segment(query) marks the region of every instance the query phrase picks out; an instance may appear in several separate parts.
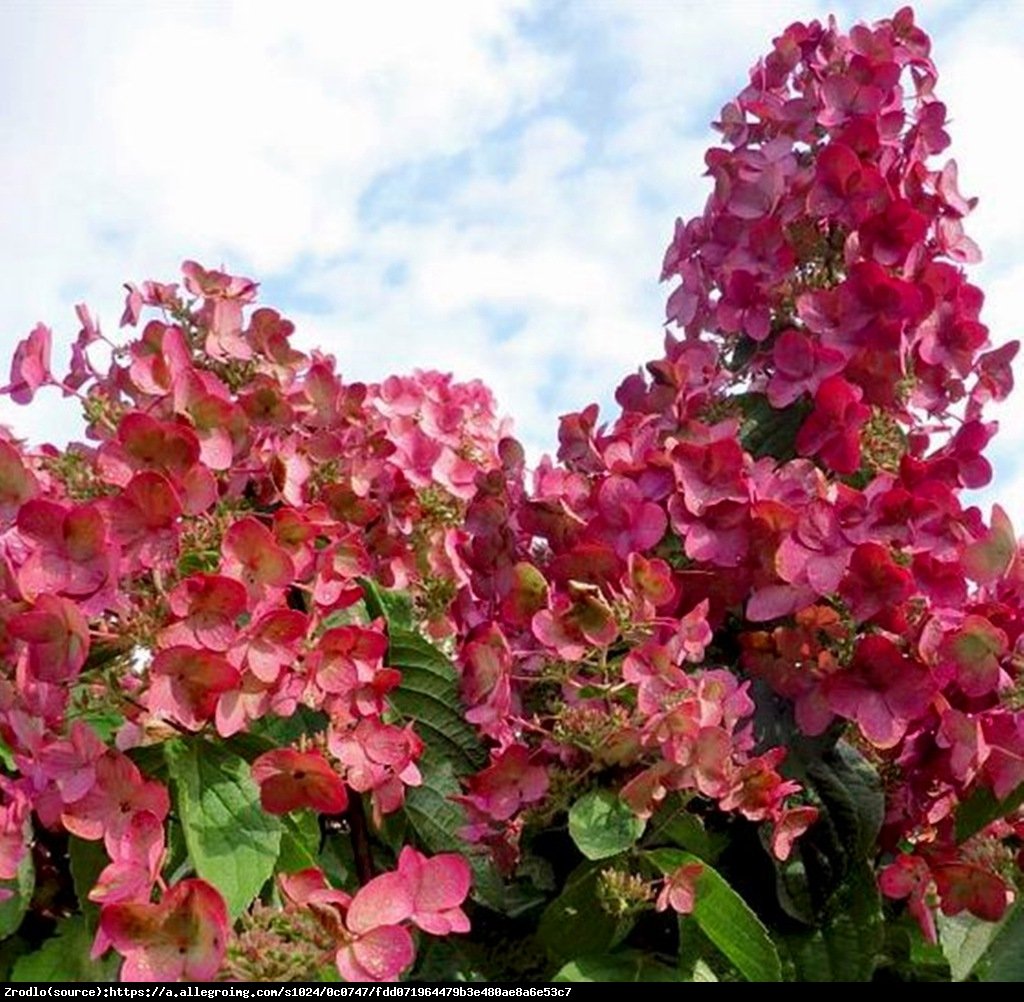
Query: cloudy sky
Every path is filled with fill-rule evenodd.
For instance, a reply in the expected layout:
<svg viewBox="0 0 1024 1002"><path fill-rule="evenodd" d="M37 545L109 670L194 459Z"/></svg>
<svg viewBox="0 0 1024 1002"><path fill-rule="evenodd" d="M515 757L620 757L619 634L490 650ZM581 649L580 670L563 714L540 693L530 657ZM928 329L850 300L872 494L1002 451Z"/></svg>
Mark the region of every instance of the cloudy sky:
<svg viewBox="0 0 1024 1002"><path fill-rule="evenodd" d="M701 175L703 151L714 139L708 123L745 80L748 68L788 22L835 13L843 24L892 14L890 4L773 0L598 0L564 3L441 0L238 3L0 0L0 365L37 320L48 322L59 340L76 334L73 304L87 301L111 332L118 322L123 280L174 279L185 257L260 279L265 300L296 320L302 344L330 349L350 378L372 379L419 365L488 381L534 456L554 446L558 415L596 400L607 404L620 378L658 352L665 294L656 279L675 216L699 213L709 187ZM1018 86L1024 78L1024 3L924 1L917 18L932 34L964 192L982 198L970 226L987 259L973 275L987 292L986 318L997 341L1022 335L1016 300L1024 286L1024 207ZM1003 409L993 491L1024 529L1024 397ZM0 418L33 440L66 438L74 429L74 415L52 395L29 411L0 404Z"/></svg>

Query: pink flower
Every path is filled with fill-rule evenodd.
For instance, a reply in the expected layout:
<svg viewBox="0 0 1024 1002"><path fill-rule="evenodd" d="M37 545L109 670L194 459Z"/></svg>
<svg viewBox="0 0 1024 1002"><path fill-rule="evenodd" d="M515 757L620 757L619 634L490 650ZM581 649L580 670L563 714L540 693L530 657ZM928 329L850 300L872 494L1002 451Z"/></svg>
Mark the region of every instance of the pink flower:
<svg viewBox="0 0 1024 1002"><path fill-rule="evenodd" d="M245 633L240 644L245 653L245 662L248 668L260 681L269 685L276 682L285 666L297 663L309 625L309 618L299 611L290 609L275 609L261 616Z"/></svg>
<svg viewBox="0 0 1024 1002"><path fill-rule="evenodd" d="M107 527L98 502L71 508L58 502L36 498L23 505L19 511L17 523L19 531L33 546L30 554L18 572L19 585L28 597L34 598L44 592L54 592L77 598L93 595L113 578L116 565L117 550L109 544Z"/></svg>
<svg viewBox="0 0 1024 1002"><path fill-rule="evenodd" d="M542 800L547 794L549 783L547 771L543 766L532 764L529 749L522 744L515 744L492 756L491 765L466 780L467 794L456 798L484 816L499 822L507 821L522 807Z"/></svg>
<svg viewBox="0 0 1024 1002"><path fill-rule="evenodd" d="M854 550L846 573L839 585L839 592L850 607L852 613L858 621L869 620L884 610L894 608L911 596L914 590L913 578L908 570L895 563L888 548L873 542L864 542Z"/></svg>
<svg viewBox="0 0 1024 1002"><path fill-rule="evenodd" d="M180 619L164 629L160 636L161 643L166 646L181 644L204 647L213 651L226 651L237 639L239 618L247 611L248 597L244 585L232 578L209 574L196 574L181 581L169 592L168 601L171 611Z"/></svg>
<svg viewBox="0 0 1024 1002"><path fill-rule="evenodd" d="M398 871L404 879L411 893L413 908L410 918L422 931L441 936L469 931L469 920L460 907L468 895L471 882L471 869L463 856L451 852L427 858L409 846L402 848L398 863Z"/></svg>
<svg viewBox="0 0 1024 1002"><path fill-rule="evenodd" d="M229 926L226 906L218 891L203 880L187 879L171 887L159 903L140 902L107 904L102 908L94 955L102 954L111 944L124 958L120 976L122 981L205 981L214 979L224 957Z"/></svg>
<svg viewBox="0 0 1024 1002"><path fill-rule="evenodd" d="M167 790L161 783L151 780L144 780L138 768L127 756L115 751L109 751L94 763L95 779L91 789L82 797L66 805L61 819L66 829L81 838L89 840L104 839L110 853L127 832L134 816L140 813L149 813L162 823L169 813L170 802Z"/></svg>
<svg viewBox="0 0 1024 1002"><path fill-rule="evenodd" d="M822 381L842 371L846 357L839 351L822 344L794 329L787 329L778 336L773 345L773 358L775 370L767 386L767 398L774 408L784 408L806 393L814 394Z"/></svg>
<svg viewBox="0 0 1024 1002"><path fill-rule="evenodd" d="M144 568L172 565L177 558L179 543L179 521L183 508L177 492L165 476L152 470L137 473L120 494L110 501L108 510L112 534L124 550L125 556Z"/></svg>
<svg viewBox="0 0 1024 1002"><path fill-rule="evenodd" d="M261 599L266 589L279 589L288 585L294 577L294 566L288 553L277 543L269 529L253 517L245 517L233 523L224 535L222 574L242 581L255 599Z"/></svg>
<svg viewBox="0 0 1024 1002"><path fill-rule="evenodd" d="M30 818L32 810L32 802L25 789L5 776L0 776L0 793L2 797L0 804L0 880L12 880L16 878L21 864L29 849L31 834ZM0 902L10 897L10 892L6 893L0 892Z"/></svg>
<svg viewBox="0 0 1024 1002"><path fill-rule="evenodd" d="M930 869L925 861L917 856L904 854L897 857L896 861L884 869L879 877L879 886L884 896L895 899L909 898L909 911L915 919L927 941L931 943L937 943L937 933L934 914L928 901L934 884Z"/></svg>
<svg viewBox="0 0 1024 1002"><path fill-rule="evenodd" d="M655 907L658 912L664 911L671 907L677 914L686 915L693 912L700 879L704 872L704 865L699 862L683 864L666 877L662 888L657 898Z"/></svg>
<svg viewBox="0 0 1024 1002"><path fill-rule="evenodd" d="M383 659L388 647L387 637L379 630L353 626L344 626L329 630L322 636L310 661L317 687L326 693L340 697L343 702L351 704L351 713L360 716L369 716L383 712L385 694L399 684L402 674L395 669L383 667Z"/></svg>
<svg viewBox="0 0 1024 1002"><path fill-rule="evenodd" d="M408 881L398 872L385 873L370 880L352 897L330 888L319 870L311 869L281 878L282 891L295 905L311 908L325 930L338 941L336 965L344 981L360 983L396 981L415 959L415 948L409 932L402 924L411 918L414 908L413 893Z"/></svg>
<svg viewBox="0 0 1024 1002"><path fill-rule="evenodd" d="M106 904L125 901L148 901L153 887L157 880L164 861L165 849L163 822L147 810L133 813L127 828L120 838L109 840L111 863L101 872L88 896L91 901Z"/></svg>
<svg viewBox="0 0 1024 1002"><path fill-rule="evenodd" d="M149 669L150 685L146 703L151 712L166 715L192 730L197 730L213 717L220 694L239 687L241 680L238 670L221 655L205 650L183 645L177 645L157 653Z"/></svg>
<svg viewBox="0 0 1024 1002"><path fill-rule="evenodd" d="M278 749L259 756L252 764L253 779L260 787L261 806L271 814L285 814L301 808L308 808L324 814L338 814L345 810L348 800L346 788L340 777L319 752L302 752L291 749Z"/></svg>
<svg viewBox="0 0 1024 1002"><path fill-rule="evenodd" d="M840 715L856 721L864 737L879 748L892 748L903 736L910 722L920 716L930 704L937 690L937 684L925 666L901 653L892 641L880 634L864 636L858 643L851 668L829 676L825 683L825 693L829 708Z"/></svg>
<svg viewBox="0 0 1024 1002"><path fill-rule="evenodd" d="M746 482L746 468L749 461L738 441L733 438L722 438L708 443L679 442L672 451L673 470L686 510L699 518L711 507L725 501L749 501L749 489Z"/></svg>
<svg viewBox="0 0 1024 1002"><path fill-rule="evenodd" d="M934 874L941 905L942 912L947 915L955 915L965 911L984 921L997 922L1003 917L1012 898L1012 894L1002 878L984 867L970 863L950 863L934 867Z"/></svg>
<svg viewBox="0 0 1024 1002"><path fill-rule="evenodd" d="M602 483L596 494L597 518L590 524L590 532L609 543L620 558L624 559L632 552L643 552L655 546L663 536L667 527L667 518L664 511L660 506L645 499L640 489L634 481L621 476L611 476Z"/></svg>
<svg viewBox="0 0 1024 1002"><path fill-rule="evenodd" d="M859 431L870 415L870 409L861 403L862 391L838 375L833 375L822 381L815 395L815 409L800 428L796 440L797 451L802 455L818 455L827 467L837 473L847 474L856 472L860 465L860 444Z"/></svg>
<svg viewBox="0 0 1024 1002"><path fill-rule="evenodd" d="M8 385L0 389L0 393L9 393L13 401L20 404L29 404L38 388L51 382L50 362L52 334L49 328L39 323L28 336L18 344L11 365L10 381Z"/></svg>
<svg viewBox="0 0 1024 1002"><path fill-rule="evenodd" d="M40 489L36 479L26 466L22 457L13 444L0 438L0 520L7 520L15 517L21 505L36 495Z"/></svg>
<svg viewBox="0 0 1024 1002"><path fill-rule="evenodd" d="M36 679L51 682L66 682L77 675L87 658L90 644L88 623L77 605L70 600L43 593L39 597L31 610L16 615L8 621L7 628L11 635L25 642L29 648L29 668Z"/></svg>
<svg viewBox="0 0 1024 1002"><path fill-rule="evenodd" d="M344 776L346 784L358 793L371 792L373 801L374 815L378 822L381 816L397 810L404 803L404 786L419 786L423 779L416 763L423 750L423 744L410 723L405 728L383 723L376 717L368 717L347 730L331 727L328 738L328 746L331 753L345 767Z"/></svg>

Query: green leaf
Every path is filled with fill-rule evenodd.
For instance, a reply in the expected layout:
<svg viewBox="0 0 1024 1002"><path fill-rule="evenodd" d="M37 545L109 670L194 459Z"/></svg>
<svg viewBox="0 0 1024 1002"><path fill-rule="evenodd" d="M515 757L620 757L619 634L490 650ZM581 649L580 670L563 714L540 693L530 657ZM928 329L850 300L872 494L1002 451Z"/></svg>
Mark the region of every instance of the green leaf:
<svg viewBox="0 0 1024 1002"><path fill-rule="evenodd" d="M737 397L745 418L741 427L741 444L755 458L770 457L780 462L792 459L795 455L795 443L798 430L810 410L809 403L801 400L781 409L773 408L764 393L746 393Z"/></svg>
<svg viewBox="0 0 1024 1002"><path fill-rule="evenodd" d="M467 824L463 808L450 798L462 792L450 762L427 753L419 763L423 781L420 786L407 788L403 813L421 845L432 853L447 852L459 852L466 856L473 870L473 898L495 910L506 911L506 903L502 883L487 855L479 853L467 854L465 845L458 833Z"/></svg>
<svg viewBox="0 0 1024 1002"><path fill-rule="evenodd" d="M360 578L359 582L364 589L364 604L371 619L383 617L391 628L412 629L413 623L413 611L412 602L408 594L404 592L384 589L368 578Z"/></svg>
<svg viewBox="0 0 1024 1002"><path fill-rule="evenodd" d="M713 864L727 841L723 835L709 833L702 819L688 809L687 801L677 793L671 793L650 820L644 838L645 845L652 848L667 842L686 850Z"/></svg>
<svg viewBox="0 0 1024 1002"><path fill-rule="evenodd" d="M596 790L588 793L577 800L569 810L569 831L573 840L584 856L592 860L599 860L613 856L633 846L642 835L646 824L644 820L637 817L625 802L614 792L606 790Z"/></svg>
<svg viewBox="0 0 1024 1002"><path fill-rule="evenodd" d="M826 809L828 822L834 830L840 845L845 851L850 865L854 860L873 858L884 815L884 795L880 779L876 771L858 751L844 741L840 741L830 751L818 758L810 758L805 763L806 774L811 785Z"/></svg>
<svg viewBox="0 0 1024 1002"><path fill-rule="evenodd" d="M992 982L1024 982L1024 909L1019 904L1002 922L998 931L981 962L977 964L977 973L981 981Z"/></svg>
<svg viewBox="0 0 1024 1002"><path fill-rule="evenodd" d="M985 787L977 788L957 807L955 825L957 842L963 842L994 821L1013 813L1024 801L1024 783L1012 790L1004 799L998 799L990 789Z"/></svg>
<svg viewBox="0 0 1024 1002"><path fill-rule="evenodd" d="M11 896L0 902L0 939L7 937L18 929L29 906L35 886L35 870L31 852L26 852L19 865L15 877L9 880L0 881L0 888L13 892Z"/></svg>
<svg viewBox="0 0 1024 1002"><path fill-rule="evenodd" d="M300 705L290 717L267 716L252 722L250 730L233 735L229 743L241 742L236 751L249 760L272 748L286 747L296 743L303 737L310 737L324 732L328 724L327 714ZM244 745L245 739L250 737L256 739L249 746ZM264 747L260 748L257 741L264 741Z"/></svg>
<svg viewBox="0 0 1024 1002"><path fill-rule="evenodd" d="M647 857L666 876L685 864L699 864L704 868L698 880L693 917L706 936L732 963L748 981L775 982L782 980L781 964L777 949L761 920L715 869L692 854L677 849L658 849L648 852Z"/></svg>
<svg viewBox="0 0 1024 1002"><path fill-rule="evenodd" d="M17 766L14 760L12 751L5 741L0 736L0 765L9 772L13 773L18 771Z"/></svg>
<svg viewBox="0 0 1024 1002"><path fill-rule="evenodd" d="M542 913L537 930L537 937L554 960L566 963L578 956L598 955L612 948L628 934L633 924L633 918L621 920L609 914L601 907L598 895L598 884L602 867L591 863L584 863L570 875L561 893Z"/></svg>
<svg viewBox="0 0 1024 1002"><path fill-rule="evenodd" d="M56 934L45 941L39 949L32 953L19 957L12 969L10 980L14 982L109 982L116 979L121 958L115 953L109 953L103 958L96 961L89 959L93 941L93 934L84 916L74 916L63 920L57 926Z"/></svg>
<svg viewBox="0 0 1024 1002"><path fill-rule="evenodd" d="M648 954L637 950L630 950L617 953L576 958L563 966L552 978L552 982L681 982L690 980L679 971Z"/></svg>
<svg viewBox="0 0 1024 1002"><path fill-rule="evenodd" d="M70 836L68 846L69 860L73 883L80 908L92 928L98 913L98 906L88 899L89 892L93 889L100 874L110 861L101 842L84 840L75 836Z"/></svg>
<svg viewBox="0 0 1024 1002"><path fill-rule="evenodd" d="M319 822L316 814L308 809L281 817L282 826L281 845L276 865L277 873L294 873L318 865L319 846L321 837Z"/></svg>
<svg viewBox="0 0 1024 1002"><path fill-rule="evenodd" d="M279 854L282 835L282 822L261 809L258 788L251 778L249 764L222 746L199 740L176 741L164 744L176 803L189 854L198 876L214 885L223 895L231 917L236 917L251 903L273 871Z"/></svg>
<svg viewBox="0 0 1024 1002"><path fill-rule="evenodd" d="M958 982L966 980L986 953L1002 928L1002 923L984 921L966 913L953 916L947 916L939 913L937 923L940 943L943 954L949 965L952 980Z"/></svg>
<svg viewBox="0 0 1024 1002"><path fill-rule="evenodd" d="M474 729L464 718L458 691L458 674L445 656L416 633L396 627L390 630L389 639L388 663L402 671L402 683L390 695L391 704L403 717L415 721L417 732L428 749L450 762L456 775L464 775L486 766L487 755Z"/></svg>
<svg viewBox="0 0 1024 1002"><path fill-rule="evenodd" d="M787 936L785 942L797 974L797 980L815 982L864 982L872 979L884 941L884 931L881 900L873 872L866 863L860 863L831 898L819 927L812 932Z"/></svg>
<svg viewBox="0 0 1024 1002"><path fill-rule="evenodd" d="M719 980L714 971L702 960L697 960L694 966L691 978L689 980L692 982L718 982Z"/></svg>

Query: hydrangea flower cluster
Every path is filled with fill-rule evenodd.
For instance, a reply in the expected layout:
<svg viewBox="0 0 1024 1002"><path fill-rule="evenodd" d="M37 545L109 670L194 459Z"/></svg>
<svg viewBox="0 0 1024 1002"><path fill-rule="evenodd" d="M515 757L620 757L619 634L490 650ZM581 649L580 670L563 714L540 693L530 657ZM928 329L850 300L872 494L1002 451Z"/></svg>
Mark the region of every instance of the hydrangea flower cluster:
<svg viewBox="0 0 1024 1002"><path fill-rule="evenodd" d="M401 807L406 787L420 783L421 738L390 712L389 696L403 676L384 662L389 645L383 622L349 614L363 596L362 576L412 591L427 631L447 632L445 590L454 586L453 552L464 533L458 515L479 471L497 467L498 425L488 390L428 371L370 386L342 381L331 357L292 348L292 325L271 309L253 309L256 284L186 262L183 285L129 286L123 325L137 326L148 308L158 313L126 347L107 340L84 307L70 371L62 380L50 373L51 332L39 325L15 352L8 394L25 404L46 384L80 396L88 419L89 445L29 450L8 436L0 441L3 657L10 669L0 681L0 728L18 778L3 778L1 876L13 879L33 840L32 825L102 843L110 860L88 897L102 906L97 949L111 945L126 957L122 977L213 977L227 944L227 916L217 891L200 879L174 884L153 904L152 889L164 886L165 829L171 802L165 783L142 774L130 752L174 735L208 733L229 739L267 718L291 717L300 706L322 714L326 726L302 746L269 749L251 764L263 808L274 815L306 808L328 815L342 814L352 794L369 796L376 822ZM100 717L118 722L106 741L91 722ZM110 367L95 368L93 358L105 345ZM377 969L347 966L347 976Z"/></svg>
<svg viewBox="0 0 1024 1002"><path fill-rule="evenodd" d="M561 419L558 463L543 462L527 492L516 467L487 475L469 510L472 603L462 603L464 692L474 719L498 746L492 763L466 793L474 838L508 842L510 819L523 818L546 790L541 769L570 788L598 764L621 776L623 796L644 817L671 790L697 794L751 820L772 822L774 851L782 859L815 815L813 806L788 800L799 787L782 776L783 751L754 745L748 677L763 680L791 705L804 735L820 735L844 723L887 780L882 846L897 855L881 886L894 897L938 893L943 910L998 918L1011 898L1008 850L991 845L1007 832L991 829L961 846L956 835L956 806L981 789L1003 799L1024 780L1024 717L1020 714L1021 564L1010 521L997 506L990 524L960 494L988 483L992 471L981 453L997 428L982 411L1010 391L1016 342L992 349L979 315L983 297L961 268L980 256L962 225L974 202L958 193L956 162L932 162L950 144L927 37L904 8L892 19L842 35L833 24L794 24L782 34L716 123L724 142L705 157L714 189L701 216L677 223L662 275L673 282L665 354L620 384L617 416L601 426L594 405ZM917 915L934 939L930 909L922 904Z"/></svg>
<svg viewBox="0 0 1024 1002"><path fill-rule="evenodd" d="M24 405L46 386L80 398L87 420L86 444L31 447L0 431L0 739L0 880L11 884L57 838L103 847L94 878L77 892L98 908L93 954L120 954L122 979L189 980L335 968L344 980L397 980L413 965L417 936L467 932L471 865L457 853L422 854L389 822L424 779L429 721L403 717L392 626L373 594L407 595L411 623L457 662L464 717L487 745L484 767L465 775L450 802L463 811L466 852L514 876L533 840L585 794L609 797L640 830L670 804L750 830L754 825L780 867L828 807L792 753L802 741L846 748L882 776L886 801L878 845L879 883L935 940L935 909L998 920L1013 897L1014 846L1024 832L1013 798L1024 782L1024 566L1009 518L996 506L988 522L961 494L989 482L987 404L1010 393L1016 343L990 348L980 292L962 270L979 256L962 225L974 202L958 193L955 162L933 163L949 144L928 41L907 8L869 28L795 23L782 34L716 123L723 140L705 158L714 189L701 216L676 226L662 276L672 282L664 354L619 385L617 415L602 425L596 405L561 418L558 453L531 472L486 388L428 371L371 384L344 381L332 357L292 345L293 324L257 302L255 282L185 262L182 283L129 285L123 320L130 340L109 339L83 306L67 375L51 371L51 330L39 324L17 348L5 392ZM266 901L238 901L174 852L171 805L190 810L185 780L166 771L179 750L246 753L233 787L260 820L314 816L352 829L356 874L288 863ZM611 866L600 886L624 908L696 913L712 867L682 854L654 882ZM382 874L360 837L365 803L395 866ZM962 819L979 796L994 805L973 828Z"/></svg>

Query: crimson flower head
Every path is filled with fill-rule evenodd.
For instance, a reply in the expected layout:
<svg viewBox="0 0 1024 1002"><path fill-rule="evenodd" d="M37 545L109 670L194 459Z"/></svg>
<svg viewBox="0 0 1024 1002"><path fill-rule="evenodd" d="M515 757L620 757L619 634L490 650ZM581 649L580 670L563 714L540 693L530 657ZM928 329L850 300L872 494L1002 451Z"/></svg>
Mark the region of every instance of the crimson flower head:
<svg viewBox="0 0 1024 1002"><path fill-rule="evenodd" d="M815 408L799 430L796 441L797 452L804 456L818 455L824 464L836 473L847 474L856 472L860 465L860 446L859 431L870 415L870 409L861 403L862 391L837 374L822 381L815 395Z"/></svg>
<svg viewBox="0 0 1024 1002"><path fill-rule="evenodd" d="M283 814L306 807L325 814L338 814L346 809L348 802L347 790L340 777L319 752L302 752L291 749L276 749L260 756L252 763L252 777L260 787L260 797L263 808L271 814Z"/></svg>
<svg viewBox="0 0 1024 1002"><path fill-rule="evenodd" d="M188 879L170 888L159 903L140 902L111 904L102 908L94 955L102 954L111 944L124 958L120 976L122 981L155 981L162 982L211 980L219 969L225 953L228 929L228 913L223 899L217 890L203 880Z"/></svg>

